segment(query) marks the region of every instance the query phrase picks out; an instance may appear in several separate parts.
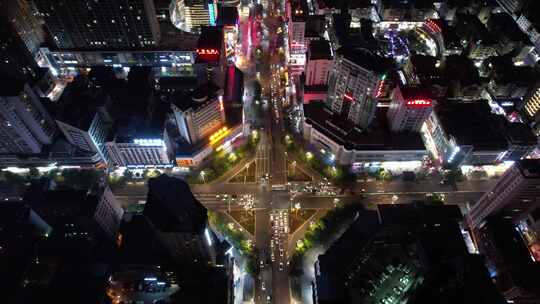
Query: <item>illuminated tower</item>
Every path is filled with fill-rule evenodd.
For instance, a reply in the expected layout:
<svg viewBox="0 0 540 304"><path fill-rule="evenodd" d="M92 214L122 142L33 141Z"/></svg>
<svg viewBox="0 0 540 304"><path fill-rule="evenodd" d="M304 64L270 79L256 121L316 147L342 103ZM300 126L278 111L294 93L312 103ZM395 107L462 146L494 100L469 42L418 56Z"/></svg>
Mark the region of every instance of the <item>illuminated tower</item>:
<svg viewBox="0 0 540 304"><path fill-rule="evenodd" d="M390 129L394 132L400 132L404 131L415 132L419 132L424 122L429 116L433 109L433 102L428 96L428 92L425 90L418 87L402 87L398 85L394 89L392 93L392 100L387 113Z"/></svg>

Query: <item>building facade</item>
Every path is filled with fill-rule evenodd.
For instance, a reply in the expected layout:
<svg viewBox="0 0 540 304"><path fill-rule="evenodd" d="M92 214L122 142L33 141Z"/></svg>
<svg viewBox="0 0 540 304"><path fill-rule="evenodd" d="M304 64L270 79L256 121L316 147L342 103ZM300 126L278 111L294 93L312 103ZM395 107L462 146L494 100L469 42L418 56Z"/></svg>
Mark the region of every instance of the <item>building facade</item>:
<svg viewBox="0 0 540 304"><path fill-rule="evenodd" d="M31 82L37 79L40 73L40 69L34 58L22 39L22 38L15 33L14 24L0 19L0 71L3 77L14 78Z"/></svg>
<svg viewBox="0 0 540 304"><path fill-rule="evenodd" d="M174 0L171 4L171 20L176 27L187 32L194 32L196 33L200 31L200 26L205 26L216 25L217 13L217 1L201 0Z"/></svg>
<svg viewBox="0 0 540 304"><path fill-rule="evenodd" d="M433 101L428 97L428 93L419 88L411 87L402 87L398 85L393 91L392 96L392 100L387 115L390 127L393 132L400 132L404 131L415 132L420 132L422 126L433 110Z"/></svg>
<svg viewBox="0 0 540 304"><path fill-rule="evenodd" d="M215 132L226 129L225 124L225 114L222 94L222 90L218 88L217 92L209 92L206 87L202 87L188 98L187 103L185 99L171 105L178 129L181 136L190 144L195 144L207 138L213 141L215 140L209 137Z"/></svg>
<svg viewBox="0 0 540 304"><path fill-rule="evenodd" d="M0 133L2 138L0 141L0 154L37 154L41 152L44 145L51 145L56 130L54 122L49 115L41 103L38 97L28 84L20 81L6 82L2 83L3 89L0 95Z"/></svg>
<svg viewBox="0 0 540 304"><path fill-rule="evenodd" d="M188 75L193 73L193 64L195 60L195 52L192 50L145 50L113 51L77 50L51 50L47 48L42 48L42 52L50 66L58 70L96 66L129 67L138 66L169 67L173 67L179 71L185 71Z"/></svg>
<svg viewBox="0 0 540 304"><path fill-rule="evenodd" d="M303 138L312 146L314 151L320 151L324 159L336 164L357 166L368 163L416 161L420 161L428 154L420 135L413 133L396 133L380 130L365 133L349 121L345 121L337 114L322 106L321 102L312 102L304 105Z"/></svg>
<svg viewBox="0 0 540 304"><path fill-rule="evenodd" d="M521 106L521 113L529 123L530 122L533 129L536 134L540 134L540 83L537 83L525 99Z"/></svg>
<svg viewBox="0 0 540 304"><path fill-rule="evenodd" d="M128 167L136 166L153 167L166 166L170 164L170 160L167 152L167 148L164 141L158 138L151 139L114 138L115 140L106 143L107 155L111 164L119 166Z"/></svg>
<svg viewBox="0 0 540 304"><path fill-rule="evenodd" d="M37 61L39 58L39 48L45 41L45 33L42 27L42 21L38 13L37 9L32 1L22 0L12 0L10 1L3 1L0 5L0 12L9 22L15 33L18 35L25 45L27 49L34 57Z"/></svg>
<svg viewBox="0 0 540 304"><path fill-rule="evenodd" d="M107 235L111 238L115 238L119 228L124 212L122 207L108 186L100 190L101 193L98 196L98 201L95 212L93 217L96 222Z"/></svg>
<svg viewBox="0 0 540 304"><path fill-rule="evenodd" d="M331 50L329 42L324 40L317 41L311 41L308 51L305 72L305 86L327 85L328 81L329 74L333 67L333 53Z"/></svg>
<svg viewBox="0 0 540 304"><path fill-rule="evenodd" d="M472 206L468 214L468 220L469 226L473 229L480 227L484 220L489 216L499 212L503 212L506 218L510 218L516 223L529 217L531 213L540 207L540 160L536 159L526 159L518 161L509 169L505 173L491 190L483 195L477 203ZM540 229L540 221L537 220L532 223L536 229Z"/></svg>
<svg viewBox="0 0 540 304"><path fill-rule="evenodd" d="M334 62L334 67L330 75L328 83L328 94L327 103L329 108L336 113L340 113L344 117L362 128L367 128L373 119L377 105L377 100L375 99L376 89L388 67L382 58L364 49L354 49L348 48L338 50L338 54Z"/></svg>
<svg viewBox="0 0 540 304"><path fill-rule="evenodd" d="M69 143L82 150L85 151L98 154L103 162L107 162L105 142L109 131L108 125L109 124L107 115L101 111L97 111L92 114L90 119L84 124L73 125L69 123L58 120L56 121L59 128L62 132Z"/></svg>
<svg viewBox="0 0 540 304"><path fill-rule="evenodd" d="M161 36L153 0L110 0L94 1L72 0L35 0L34 2L54 42L59 49L73 49L142 48L149 47L159 44Z"/></svg>

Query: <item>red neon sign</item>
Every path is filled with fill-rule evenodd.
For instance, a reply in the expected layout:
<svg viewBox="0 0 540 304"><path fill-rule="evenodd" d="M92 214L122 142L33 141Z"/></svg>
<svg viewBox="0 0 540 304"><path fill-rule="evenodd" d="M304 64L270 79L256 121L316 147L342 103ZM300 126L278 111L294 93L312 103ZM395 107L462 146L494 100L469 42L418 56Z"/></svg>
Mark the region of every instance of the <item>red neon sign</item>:
<svg viewBox="0 0 540 304"><path fill-rule="evenodd" d="M426 21L426 25L432 32L436 33L440 33L441 31L441 29L437 23L431 19L430 19Z"/></svg>
<svg viewBox="0 0 540 304"><path fill-rule="evenodd" d="M385 81L383 80L381 80L378 85L376 92L376 96L374 97L378 98L382 97L383 93L384 93L383 90Z"/></svg>
<svg viewBox="0 0 540 304"><path fill-rule="evenodd" d="M197 49L196 51L198 55L218 55L219 53L219 51L215 49Z"/></svg>
<svg viewBox="0 0 540 304"><path fill-rule="evenodd" d="M354 98L350 95L345 93L343 96L344 98L345 99L349 101L352 101L353 99Z"/></svg>
<svg viewBox="0 0 540 304"><path fill-rule="evenodd" d="M416 99L414 100L408 100L406 103L407 106L412 107L422 108L423 107L428 107L432 105L432 100L426 99Z"/></svg>

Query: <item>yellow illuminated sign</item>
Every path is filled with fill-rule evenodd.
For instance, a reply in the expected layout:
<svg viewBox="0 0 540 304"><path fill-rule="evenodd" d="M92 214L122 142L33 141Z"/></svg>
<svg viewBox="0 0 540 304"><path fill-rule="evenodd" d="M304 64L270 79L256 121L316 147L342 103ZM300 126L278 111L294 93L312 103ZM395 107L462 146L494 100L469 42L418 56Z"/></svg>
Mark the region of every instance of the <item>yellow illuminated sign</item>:
<svg viewBox="0 0 540 304"><path fill-rule="evenodd" d="M225 137L230 133L230 131L227 127L223 127L214 133L209 137L210 143L212 145L218 142Z"/></svg>

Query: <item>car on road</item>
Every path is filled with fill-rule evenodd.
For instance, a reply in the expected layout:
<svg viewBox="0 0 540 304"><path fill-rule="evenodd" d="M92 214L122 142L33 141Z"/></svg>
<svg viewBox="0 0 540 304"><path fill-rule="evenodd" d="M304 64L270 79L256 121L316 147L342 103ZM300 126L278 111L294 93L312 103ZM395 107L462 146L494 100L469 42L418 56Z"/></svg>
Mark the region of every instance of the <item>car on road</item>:
<svg viewBox="0 0 540 304"><path fill-rule="evenodd" d="M261 285L261 288L263 291L266 290L265 282L263 281Z"/></svg>

